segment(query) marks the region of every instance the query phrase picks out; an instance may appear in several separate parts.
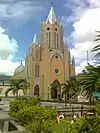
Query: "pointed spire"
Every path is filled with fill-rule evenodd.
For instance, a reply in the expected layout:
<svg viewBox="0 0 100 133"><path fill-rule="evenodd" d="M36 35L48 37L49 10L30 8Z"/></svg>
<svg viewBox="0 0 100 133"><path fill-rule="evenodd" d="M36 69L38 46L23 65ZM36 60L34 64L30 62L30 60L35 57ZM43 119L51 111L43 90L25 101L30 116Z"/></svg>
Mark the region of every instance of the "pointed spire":
<svg viewBox="0 0 100 133"><path fill-rule="evenodd" d="M66 40L64 44L65 48L68 48L68 44Z"/></svg>
<svg viewBox="0 0 100 133"><path fill-rule="evenodd" d="M33 44L39 45L38 44L38 39L36 34L35 33L33 40Z"/></svg>
<svg viewBox="0 0 100 133"><path fill-rule="evenodd" d="M57 22L56 14L55 14L53 6L51 6L48 16L46 20L46 24L48 22L52 24L55 24L53 23Z"/></svg>

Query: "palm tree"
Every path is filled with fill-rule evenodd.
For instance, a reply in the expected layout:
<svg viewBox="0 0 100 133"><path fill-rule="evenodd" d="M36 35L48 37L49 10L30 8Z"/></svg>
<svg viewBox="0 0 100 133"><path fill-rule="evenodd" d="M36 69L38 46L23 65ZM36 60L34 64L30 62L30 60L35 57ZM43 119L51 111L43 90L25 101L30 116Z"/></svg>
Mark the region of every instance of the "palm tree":
<svg viewBox="0 0 100 133"><path fill-rule="evenodd" d="M7 91L6 89L5 96L7 97L9 92L12 91L12 92L14 95L14 96L18 97L18 92L19 90L23 90L23 91L26 96L26 92L27 90L29 85L28 84L26 80L24 79L11 79L10 82L10 89L9 87Z"/></svg>
<svg viewBox="0 0 100 133"><path fill-rule="evenodd" d="M96 58L100 57L100 44L96 45L92 50L92 52L98 52L95 54L95 58ZM100 36L100 31L95 31L98 33L99 33L97 36L96 34L96 39L93 41L97 41L95 42L100 41Z"/></svg>
<svg viewBox="0 0 100 133"><path fill-rule="evenodd" d="M70 79L66 81L66 82L61 84L62 96L62 98L64 94L65 96L65 109L67 106L67 99L69 102L69 100L77 91L78 90L77 87L76 77L75 76L71 76L73 77L70 77Z"/></svg>
<svg viewBox="0 0 100 133"><path fill-rule="evenodd" d="M27 90L28 92L29 86L30 86L28 81L24 79L21 79L20 82L20 89L22 89L25 97L27 94Z"/></svg>
<svg viewBox="0 0 100 133"><path fill-rule="evenodd" d="M90 65L86 66L86 68L85 73L83 73L78 76L77 77L78 82L81 87L82 85L83 91L86 91L88 97L90 97L90 106L91 104L91 96L93 91L95 91L100 92L100 66L97 66Z"/></svg>

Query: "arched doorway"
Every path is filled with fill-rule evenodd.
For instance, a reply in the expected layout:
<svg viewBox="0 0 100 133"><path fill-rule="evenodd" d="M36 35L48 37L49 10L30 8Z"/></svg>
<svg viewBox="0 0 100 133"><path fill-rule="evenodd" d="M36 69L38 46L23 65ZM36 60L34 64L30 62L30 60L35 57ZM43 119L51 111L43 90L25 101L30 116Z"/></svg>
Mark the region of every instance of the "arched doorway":
<svg viewBox="0 0 100 133"><path fill-rule="evenodd" d="M39 96L39 85L37 84L34 88L34 96Z"/></svg>
<svg viewBox="0 0 100 133"><path fill-rule="evenodd" d="M58 98L58 91L60 88L60 83L56 78L52 84L51 93L51 98L56 99Z"/></svg>

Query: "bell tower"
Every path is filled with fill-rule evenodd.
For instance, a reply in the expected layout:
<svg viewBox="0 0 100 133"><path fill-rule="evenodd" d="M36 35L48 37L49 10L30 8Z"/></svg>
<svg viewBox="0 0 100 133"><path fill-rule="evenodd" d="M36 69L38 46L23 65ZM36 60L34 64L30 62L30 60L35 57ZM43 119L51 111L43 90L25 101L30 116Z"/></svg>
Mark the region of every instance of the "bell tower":
<svg viewBox="0 0 100 133"><path fill-rule="evenodd" d="M53 7L51 6L50 10L46 19L46 21L41 24L41 45L46 45L49 46L47 47L51 49L55 49L62 50L63 48L63 32L62 27L61 23L60 25L58 21Z"/></svg>

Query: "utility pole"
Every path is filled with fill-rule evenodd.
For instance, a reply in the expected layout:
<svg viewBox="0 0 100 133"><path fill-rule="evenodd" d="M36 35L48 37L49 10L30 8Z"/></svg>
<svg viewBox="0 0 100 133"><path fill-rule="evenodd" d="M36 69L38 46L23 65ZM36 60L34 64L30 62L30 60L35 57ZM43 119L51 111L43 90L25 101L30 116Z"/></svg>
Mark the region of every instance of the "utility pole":
<svg viewBox="0 0 100 133"><path fill-rule="evenodd" d="M87 66L88 64L88 49L87 51Z"/></svg>

